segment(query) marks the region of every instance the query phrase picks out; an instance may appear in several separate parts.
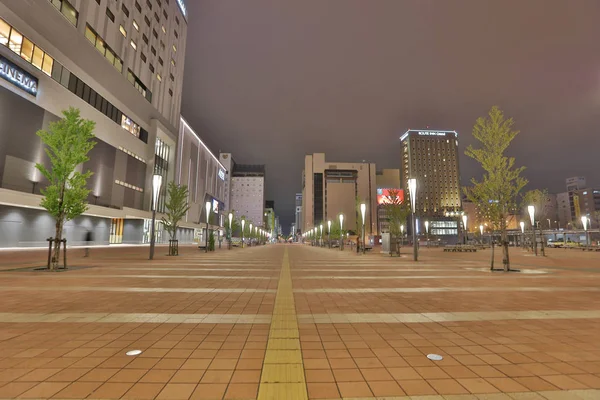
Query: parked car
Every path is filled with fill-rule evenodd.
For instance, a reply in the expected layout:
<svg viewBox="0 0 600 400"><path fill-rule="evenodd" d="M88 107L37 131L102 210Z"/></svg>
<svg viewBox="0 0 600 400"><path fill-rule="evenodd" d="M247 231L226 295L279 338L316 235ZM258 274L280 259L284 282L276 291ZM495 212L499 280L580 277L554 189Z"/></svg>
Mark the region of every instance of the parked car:
<svg viewBox="0 0 600 400"><path fill-rule="evenodd" d="M553 239L548 239L547 246L549 247L556 248L563 247L564 245L564 238L559 238L555 240Z"/></svg>

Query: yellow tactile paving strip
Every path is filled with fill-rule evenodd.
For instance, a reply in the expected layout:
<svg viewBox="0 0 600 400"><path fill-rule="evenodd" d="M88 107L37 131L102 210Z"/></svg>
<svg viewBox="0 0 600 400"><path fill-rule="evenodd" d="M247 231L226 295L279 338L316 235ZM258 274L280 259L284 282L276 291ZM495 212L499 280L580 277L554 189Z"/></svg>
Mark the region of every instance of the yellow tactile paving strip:
<svg viewBox="0 0 600 400"><path fill-rule="evenodd" d="M282 399L297 400L307 400L308 396L300 345L298 325L295 308L287 247L284 255L270 328L268 340L258 393L258 400L278 400Z"/></svg>

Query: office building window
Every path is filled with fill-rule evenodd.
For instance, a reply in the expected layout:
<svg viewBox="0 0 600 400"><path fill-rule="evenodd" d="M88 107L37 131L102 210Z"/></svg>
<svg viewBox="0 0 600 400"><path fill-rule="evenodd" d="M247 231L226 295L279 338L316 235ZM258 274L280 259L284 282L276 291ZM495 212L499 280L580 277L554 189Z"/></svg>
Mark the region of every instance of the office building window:
<svg viewBox="0 0 600 400"><path fill-rule="evenodd" d="M137 50L137 45L134 40L131 40L130 43L131 47L135 50Z"/></svg>
<svg viewBox="0 0 600 400"><path fill-rule="evenodd" d="M0 44L5 46L8 44L11 28L11 26L4 21L0 19Z"/></svg>
<svg viewBox="0 0 600 400"><path fill-rule="evenodd" d="M129 11L127 7L126 8L125 4L122 4L122 10L126 17L129 17Z"/></svg>
<svg viewBox="0 0 600 400"><path fill-rule="evenodd" d="M146 55L143 53L141 53L140 56L141 60L145 63L147 60Z"/></svg>
<svg viewBox="0 0 600 400"><path fill-rule="evenodd" d="M178 33L175 29L174 31L174 34L175 38L178 38Z"/></svg>
<svg viewBox="0 0 600 400"><path fill-rule="evenodd" d="M66 0L49 0L65 17L69 22L75 26L77 26L78 18L78 11Z"/></svg>
<svg viewBox="0 0 600 400"><path fill-rule="evenodd" d="M152 98L152 94L135 74L129 69L128 70L128 79L137 90L150 102L151 102Z"/></svg>
<svg viewBox="0 0 600 400"><path fill-rule="evenodd" d="M12 29L10 36L9 42L9 46L10 50L11 50L17 54L20 54L23 40L23 36L17 31L14 29Z"/></svg>
<svg viewBox="0 0 600 400"><path fill-rule="evenodd" d="M106 12L107 17L114 23L115 19L115 17L111 10L107 7Z"/></svg>
<svg viewBox="0 0 600 400"><path fill-rule="evenodd" d="M152 26L151 25L151 23L147 16L144 16L144 20L148 27Z"/></svg>
<svg viewBox="0 0 600 400"><path fill-rule="evenodd" d="M147 36L144 34L142 34L142 38L145 43L148 44L149 41Z"/></svg>
<svg viewBox="0 0 600 400"><path fill-rule="evenodd" d="M127 32L123 26L121 24L119 29L121 34L125 37L127 36Z"/></svg>
<svg viewBox="0 0 600 400"><path fill-rule="evenodd" d="M32 42L28 39L27 38L23 38L22 43L20 54L21 57L26 60L26 61L31 63L33 56L33 52L34 46Z"/></svg>
<svg viewBox="0 0 600 400"><path fill-rule="evenodd" d="M136 29L138 31L139 31L139 27L138 23L134 20L133 20L132 24L135 30Z"/></svg>
<svg viewBox="0 0 600 400"><path fill-rule="evenodd" d="M153 73L155 72L155 68L154 68L153 64L149 64L149 70Z"/></svg>
<svg viewBox="0 0 600 400"><path fill-rule="evenodd" d="M11 50L38 69L51 76L54 59L48 55L40 48L13 28L5 21L0 18L0 44L6 46Z"/></svg>
<svg viewBox="0 0 600 400"><path fill-rule="evenodd" d="M151 4L150 0L146 0L146 3L149 9L152 10L152 2Z"/></svg>
<svg viewBox="0 0 600 400"><path fill-rule="evenodd" d="M102 38L88 25L86 27L85 36L108 61L121 73L123 66L122 61L112 49L108 47Z"/></svg>
<svg viewBox="0 0 600 400"><path fill-rule="evenodd" d="M141 6L138 1L135 1L135 6L138 11L139 12L141 13L142 11Z"/></svg>

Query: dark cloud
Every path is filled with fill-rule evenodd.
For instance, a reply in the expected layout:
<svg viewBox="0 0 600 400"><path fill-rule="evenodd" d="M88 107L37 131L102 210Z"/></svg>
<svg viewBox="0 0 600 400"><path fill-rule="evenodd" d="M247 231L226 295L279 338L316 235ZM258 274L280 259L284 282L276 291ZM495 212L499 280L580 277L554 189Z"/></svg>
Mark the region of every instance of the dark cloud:
<svg viewBox="0 0 600 400"><path fill-rule="evenodd" d="M475 119L496 104L515 120L520 133L511 151L519 164L526 164L531 186L563 191L565 177L586 175L590 184L600 185L598 124L600 113L600 2L596 0L284 0L222 1L188 0L190 10L183 110L184 115L214 150L231 151L239 162L267 164L267 197L273 199L287 231L293 216L294 193L300 191L304 154L324 151L330 161L371 160L381 168L399 168L399 135L408 128L426 127L457 130L460 135L462 182L479 173L478 166L461 154L472 141L471 132Z"/></svg>

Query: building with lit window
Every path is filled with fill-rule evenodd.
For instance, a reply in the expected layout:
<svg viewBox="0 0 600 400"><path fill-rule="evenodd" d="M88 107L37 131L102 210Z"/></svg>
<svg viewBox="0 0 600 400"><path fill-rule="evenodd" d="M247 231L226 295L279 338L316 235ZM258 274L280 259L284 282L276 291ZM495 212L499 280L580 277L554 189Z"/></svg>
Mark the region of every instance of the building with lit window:
<svg viewBox="0 0 600 400"><path fill-rule="evenodd" d="M152 174L157 173L164 177L158 210L163 212L167 182L175 180L176 149L180 120L180 110L187 28L187 18L184 0L39 0L32 2L17 0L0 0L0 158L0 247L44 245L46 237L52 236L53 222L40 206L40 191L47 183L35 168L37 162L49 164L43 146L36 133L61 117L61 112L69 107L79 108L82 117L95 122L96 144L83 168L91 170L89 209L83 216L67 223L64 232L69 243L79 244L88 230L93 231L96 243L142 243L148 241Z"/></svg>
<svg viewBox="0 0 600 400"><path fill-rule="evenodd" d="M227 209L224 202L228 197L226 186L226 178L228 173L225 167L203 142L198 135L185 120L181 118L179 137L177 148L177 173L176 182L187 186L189 192L188 203L190 208L181 224L181 236L188 239L191 233L198 243L205 243L206 226L207 218L206 204L210 202L209 226L211 230L220 230L224 225L226 219Z"/></svg>
<svg viewBox="0 0 600 400"><path fill-rule="evenodd" d="M236 215L240 217L245 217L247 221L255 226L265 227L265 165L254 165L234 164L231 173L230 196L230 201L231 209L235 211Z"/></svg>
<svg viewBox="0 0 600 400"><path fill-rule="evenodd" d="M409 129L400 137L401 147L401 187L408 189L408 179L415 178L417 182L416 205L416 214L419 221L419 232L425 233L424 222L428 220L432 234L440 236L458 236L462 217L461 193L458 154L458 135L456 131L444 131L424 129L420 130ZM404 194L410 196L408 190Z"/></svg>
<svg viewBox="0 0 600 400"><path fill-rule="evenodd" d="M378 229L377 225L376 178L376 167L374 163L331 162L325 160L325 153L316 153L305 156L305 164L302 179L302 225L298 228L305 232L321 224L326 224L328 220L339 221L339 215L344 214L343 229L356 232L361 222L361 217L358 210L358 204L364 201L367 205L367 211L365 221L365 230L367 235L377 235Z"/></svg>

